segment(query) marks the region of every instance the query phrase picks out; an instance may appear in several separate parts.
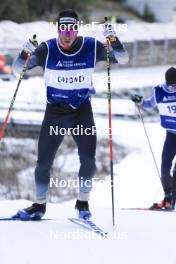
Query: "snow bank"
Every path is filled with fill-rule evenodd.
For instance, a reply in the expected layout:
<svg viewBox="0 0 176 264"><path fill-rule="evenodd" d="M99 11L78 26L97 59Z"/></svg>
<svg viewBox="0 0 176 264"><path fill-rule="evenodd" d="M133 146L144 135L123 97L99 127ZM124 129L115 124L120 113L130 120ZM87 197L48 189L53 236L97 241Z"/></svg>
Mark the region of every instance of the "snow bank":
<svg viewBox="0 0 176 264"><path fill-rule="evenodd" d="M39 42L45 41L46 40L57 36L57 27L52 23L48 21L39 21L28 23L24 23L20 24L10 21L0 21L0 33L1 37L0 42L0 49L21 49L22 45L27 39L36 34ZM116 30L119 37L125 42L132 42L136 40L150 40L171 39L176 39L175 22L163 23L156 23L138 22L134 22L128 21L126 27L119 27L119 25L116 25ZM99 25L95 25L93 30L86 30L85 27L80 28L80 34L92 36L93 36L102 41L104 41L104 36L103 38L102 32ZM13 33L18 32L17 35Z"/></svg>

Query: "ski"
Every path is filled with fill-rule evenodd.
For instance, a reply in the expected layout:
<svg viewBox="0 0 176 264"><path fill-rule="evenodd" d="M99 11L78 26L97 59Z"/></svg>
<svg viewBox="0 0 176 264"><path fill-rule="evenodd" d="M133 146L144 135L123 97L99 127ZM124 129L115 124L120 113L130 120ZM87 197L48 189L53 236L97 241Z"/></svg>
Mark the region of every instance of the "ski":
<svg viewBox="0 0 176 264"><path fill-rule="evenodd" d="M69 222L70 220L71 222L83 227L89 230L90 231L92 231L104 238L107 238L108 232L103 231L102 229L97 226L94 222L88 219L72 218L68 218Z"/></svg>
<svg viewBox="0 0 176 264"><path fill-rule="evenodd" d="M122 210L132 210L147 211L162 212L171 212L169 213L173 212L176 212L175 210L167 209L161 209L163 208L159 209L152 209L145 207L147 208L119 208Z"/></svg>
<svg viewBox="0 0 176 264"><path fill-rule="evenodd" d="M25 222L23 221L27 222L31 221L29 222L34 221L32 222L37 221L52 220L54 219L41 218L43 219L35 219L23 220L19 218L11 217L0 217L0 221L20 221Z"/></svg>

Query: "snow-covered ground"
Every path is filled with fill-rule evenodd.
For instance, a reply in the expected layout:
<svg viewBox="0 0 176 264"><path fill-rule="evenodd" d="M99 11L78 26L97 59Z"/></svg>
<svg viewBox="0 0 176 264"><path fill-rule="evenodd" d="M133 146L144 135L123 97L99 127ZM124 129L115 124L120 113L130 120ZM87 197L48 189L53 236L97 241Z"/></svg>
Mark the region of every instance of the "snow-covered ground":
<svg viewBox="0 0 176 264"><path fill-rule="evenodd" d="M110 236L108 240L101 239L90 232L76 226L68 221L66 217L74 215L73 209L73 202L56 205L52 204L48 205L48 209L46 217L52 217L54 220L31 223L32 222L0 222L0 245L1 263L5 264L14 263L16 264L57 263L67 264L72 263L100 263L105 264L109 263L132 264L146 264L151 263L170 264L174 264L176 260L175 245L175 234L176 230L175 223L175 213L141 212L132 212L116 210L115 214L116 218L117 231L113 233L111 226L111 212L110 208L102 208L94 206L93 211L97 224L110 232ZM11 213L21 207L30 205L27 201L8 201L0 203L0 211Z"/></svg>
<svg viewBox="0 0 176 264"><path fill-rule="evenodd" d="M172 264L176 263L175 242L176 227L175 222L175 213L148 212L119 210L119 208L128 207L148 206L155 201L162 199L162 189L154 166L141 123L136 121L113 120L113 136L114 140L129 148L129 153L118 165L114 166L115 186L115 211L116 231L112 230L111 213L111 203L110 182L107 180L103 182L94 184L90 204L93 215L93 219L100 227L109 232L109 238L105 240L90 232L80 228L67 220L67 217L75 217L74 205L75 201L66 202L59 204L48 204L47 212L45 217L53 220L38 222L0 222L0 247L1 263L6 264L13 263L17 264L54 263L99 263L142 264L155 263L166 264ZM146 125L158 166L160 166L160 156L165 132L160 127L159 123L147 123ZM14 214L18 209L30 205L29 201L21 200L16 201L0 201L0 216L8 216ZM108 125L106 118L97 117L96 124L98 128L98 137L101 137L101 133Z"/></svg>

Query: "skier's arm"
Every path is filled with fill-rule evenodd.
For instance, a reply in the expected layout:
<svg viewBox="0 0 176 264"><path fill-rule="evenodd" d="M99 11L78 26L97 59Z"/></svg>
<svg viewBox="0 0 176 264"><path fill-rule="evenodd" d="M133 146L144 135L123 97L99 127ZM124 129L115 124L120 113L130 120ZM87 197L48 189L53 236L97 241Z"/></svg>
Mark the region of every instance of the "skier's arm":
<svg viewBox="0 0 176 264"><path fill-rule="evenodd" d="M154 108L156 106L156 102L154 94L149 98L144 100L143 101L141 105L141 108L145 108L143 109L150 108Z"/></svg>
<svg viewBox="0 0 176 264"><path fill-rule="evenodd" d="M126 49L119 39L116 36L116 40L113 42L111 42L111 46L113 50L111 52L114 54L115 58L119 64L124 64L128 63L129 59L129 57L128 53Z"/></svg>
<svg viewBox="0 0 176 264"><path fill-rule="evenodd" d="M28 64L27 69L31 69L37 66L40 66L44 68L45 63L47 55L48 49L47 51L47 47L45 43L41 43L31 54ZM24 64L25 61L27 56L26 52L23 50L19 55L13 66L14 70L14 71L19 72L23 68Z"/></svg>
<svg viewBox="0 0 176 264"><path fill-rule="evenodd" d="M116 40L112 42L111 41L110 52L110 62L113 63L125 64L128 63L129 58L127 50L125 48L118 38L116 36ZM99 41L97 41L96 52L97 50L96 62L102 61L106 61L106 48L104 44Z"/></svg>
<svg viewBox="0 0 176 264"><path fill-rule="evenodd" d="M110 62L114 63L125 64L128 62L129 58L127 50L125 48L118 38L112 24L111 24L107 22L104 25L104 29L103 34L105 38L109 40L110 46ZM106 47L101 42L97 41L97 62L106 60Z"/></svg>
<svg viewBox="0 0 176 264"><path fill-rule="evenodd" d="M144 100L142 96L136 94L131 96L131 100L142 108L145 109L150 108L154 108L156 106L156 102L154 92L151 97L147 99Z"/></svg>

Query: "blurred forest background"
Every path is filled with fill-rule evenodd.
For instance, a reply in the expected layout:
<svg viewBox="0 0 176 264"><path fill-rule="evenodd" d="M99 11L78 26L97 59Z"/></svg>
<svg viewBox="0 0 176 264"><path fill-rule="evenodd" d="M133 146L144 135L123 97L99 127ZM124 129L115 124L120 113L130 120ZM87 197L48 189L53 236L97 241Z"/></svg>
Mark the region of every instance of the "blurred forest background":
<svg viewBox="0 0 176 264"><path fill-rule="evenodd" d="M0 20L11 20L15 22L26 22L40 19L44 19L44 20L48 19L55 18L56 14L56 10L60 11L59 10L67 8L76 8L77 11L82 13L83 16L88 16L86 15L90 12L94 5L95 1L93 0L71 0L73 1L67 0L40 0L40 5L38 1L34 0L1 0L0 3ZM113 2L120 3L126 0L112 0L109 2ZM101 2L106 2L103 0L98 0L100 1L96 1L96 4Z"/></svg>

